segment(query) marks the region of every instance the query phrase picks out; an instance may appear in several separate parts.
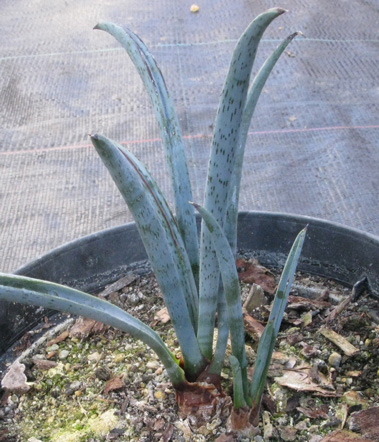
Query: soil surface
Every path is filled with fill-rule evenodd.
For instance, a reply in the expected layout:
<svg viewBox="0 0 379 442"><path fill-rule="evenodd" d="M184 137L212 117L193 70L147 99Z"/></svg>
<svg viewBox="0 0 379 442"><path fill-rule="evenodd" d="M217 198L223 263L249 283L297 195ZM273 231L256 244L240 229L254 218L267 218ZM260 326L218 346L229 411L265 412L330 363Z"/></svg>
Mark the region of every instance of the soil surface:
<svg viewBox="0 0 379 442"><path fill-rule="evenodd" d="M223 412L216 413L212 421L199 428L194 428L191 418L183 419L178 418L175 393L157 356L143 344L116 330L92 321L67 317L63 326L19 361L22 365L12 364L17 379L13 383L13 391L2 391L0 414L0 441L96 442L113 440L122 441L214 441L221 442L250 440L330 442L349 441L379 441L378 421L379 413L379 302L371 296L363 281L352 290L332 281L325 281L317 277L297 274L277 343L263 400L258 434L252 438L244 438L228 432L227 417ZM99 295L120 306L158 331L170 349L179 356L180 351L157 284L153 275L128 275L116 285ZM239 259L238 263L245 306L246 344L247 354L252 372L259 335L269 315L273 289L279 277L256 264ZM232 375L227 357L222 374L223 389L231 395ZM30 344L27 335L17 351L21 354ZM55 322L46 319L45 330L53 329ZM254 281L266 290L251 285Z"/></svg>

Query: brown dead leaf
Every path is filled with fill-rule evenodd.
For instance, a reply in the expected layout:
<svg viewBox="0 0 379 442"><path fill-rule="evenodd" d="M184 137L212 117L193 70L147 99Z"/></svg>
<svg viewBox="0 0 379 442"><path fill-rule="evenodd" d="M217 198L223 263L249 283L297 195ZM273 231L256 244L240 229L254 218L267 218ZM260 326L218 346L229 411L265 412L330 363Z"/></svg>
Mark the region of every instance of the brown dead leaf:
<svg viewBox="0 0 379 442"><path fill-rule="evenodd" d="M261 337L264 330L264 326L257 320L251 316L247 313L243 313L243 319L245 327L245 331L256 341L258 341Z"/></svg>
<svg viewBox="0 0 379 442"><path fill-rule="evenodd" d="M118 376L113 378L112 378L106 382L103 393L106 395L110 392L116 390L118 390L126 386L123 380L122 376Z"/></svg>
<svg viewBox="0 0 379 442"><path fill-rule="evenodd" d="M33 363L36 367L37 369L42 370L48 370L57 366L58 365L56 362L48 360L40 359L32 359Z"/></svg>
<svg viewBox="0 0 379 442"><path fill-rule="evenodd" d="M57 344L65 340L69 335L69 331L67 330L66 330L65 331L55 338L47 342L46 345L49 347L55 344Z"/></svg>
<svg viewBox="0 0 379 442"><path fill-rule="evenodd" d="M7 429L2 429L4 430L0 430L0 442L8 442L10 440L8 436L9 434Z"/></svg>
<svg viewBox="0 0 379 442"><path fill-rule="evenodd" d="M230 434L231 435L228 435L224 433L222 433L216 440L215 438L215 442L234 442L235 440L234 436Z"/></svg>
<svg viewBox="0 0 379 442"><path fill-rule="evenodd" d="M322 418L327 420L328 416L328 406L326 405L327 406L322 406L319 408L298 407L296 409L303 414L308 417L312 419Z"/></svg>
<svg viewBox="0 0 379 442"><path fill-rule="evenodd" d="M174 428L175 427L171 424L168 424L164 431L160 440L162 442L169 442L171 439L173 434Z"/></svg>
<svg viewBox="0 0 379 442"><path fill-rule="evenodd" d="M161 322L164 324L168 323L170 320L170 316L169 316L167 308L165 307L157 312L154 317L157 321Z"/></svg>
<svg viewBox="0 0 379 442"><path fill-rule="evenodd" d="M165 426L165 420L161 418L156 420L153 426L153 430L155 431L159 431L163 429Z"/></svg>
<svg viewBox="0 0 379 442"><path fill-rule="evenodd" d="M379 441L379 428L378 424L379 418L379 407L371 407L371 408L353 413L350 418L349 429L358 432L362 433L365 437L370 438L376 441Z"/></svg>
<svg viewBox="0 0 379 442"><path fill-rule="evenodd" d="M317 379L315 379L315 368L310 366L302 365L295 369L288 370L284 370L282 376L274 379L279 385L298 391L308 391L312 392L316 395L324 397L335 397L336 393L330 380L325 377L321 372L317 372ZM317 383L314 381L317 380Z"/></svg>
<svg viewBox="0 0 379 442"><path fill-rule="evenodd" d="M109 326L91 319L84 318L80 317L76 321L74 325L71 328L69 332L70 336L75 338L84 339L91 335L104 333L105 331L109 329Z"/></svg>
<svg viewBox="0 0 379 442"><path fill-rule="evenodd" d="M243 282L252 284L254 283L260 285L266 293L274 294L276 287L275 277L269 270L262 266L260 266L256 260L248 261L241 259L237 259L236 264L237 268L243 269L239 273L239 279Z"/></svg>
<svg viewBox="0 0 379 442"><path fill-rule="evenodd" d="M320 442L377 442L374 440L365 438L353 432L344 430L337 430L323 438Z"/></svg>
<svg viewBox="0 0 379 442"><path fill-rule="evenodd" d="M23 394L29 391L30 387L27 383L27 379L24 373L25 369L25 365L16 360L9 368L7 372L2 380L1 385L4 390L10 392L18 394Z"/></svg>
<svg viewBox="0 0 379 442"><path fill-rule="evenodd" d="M304 297L290 295L288 299L288 304L286 308L296 310L322 310L330 307L332 305L328 302L315 299L304 298Z"/></svg>

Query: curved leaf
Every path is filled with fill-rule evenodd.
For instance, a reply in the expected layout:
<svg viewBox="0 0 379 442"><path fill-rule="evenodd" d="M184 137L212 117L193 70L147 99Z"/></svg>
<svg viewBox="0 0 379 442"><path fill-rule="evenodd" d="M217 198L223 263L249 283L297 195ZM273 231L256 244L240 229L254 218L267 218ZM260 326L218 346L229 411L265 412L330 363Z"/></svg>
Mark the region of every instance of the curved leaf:
<svg viewBox="0 0 379 442"><path fill-rule="evenodd" d="M166 200L159 187L146 168L135 156L124 147L118 144L114 145L135 170L146 187L147 195L151 195L151 200L161 214L164 221L168 225L175 244L177 248L177 256L179 260L177 267L184 292L192 323L195 330L197 330L198 310L198 294L196 285L187 253L175 219L168 205ZM112 143L112 142L104 137L105 143Z"/></svg>
<svg viewBox="0 0 379 442"><path fill-rule="evenodd" d="M278 334L288 299L289 294L293 280L300 256L306 235L307 230L307 226L299 232L292 246L286 261L276 292L272 308L268 319L274 323L275 336Z"/></svg>
<svg viewBox="0 0 379 442"><path fill-rule="evenodd" d="M100 135L94 135L91 139L102 160L108 169L129 208L132 213L142 240L144 244L151 264L158 281L176 333L183 355L186 373L190 378L195 377L206 366L206 361L200 351L189 311L185 294L187 286L182 277L181 270L182 256L173 231L162 209L152 195L150 190L133 165L126 157L121 146Z"/></svg>
<svg viewBox="0 0 379 442"><path fill-rule="evenodd" d="M209 231L216 255L221 275L226 301L229 326L233 355L237 358L241 369L245 395L248 391L247 378L247 364L245 350L245 336L243 322L242 306L240 292L239 280L234 257L226 237L221 227L212 214L204 208L196 204L192 203L199 212Z"/></svg>
<svg viewBox="0 0 379 442"><path fill-rule="evenodd" d="M103 22L96 25L95 29L106 31L120 43L127 52L137 69L151 100L160 130L173 187L174 192L177 218L180 232L183 238L196 281L198 281L199 261L197 230L193 209L186 202L193 199L185 153L184 144L177 115L160 70L155 60L141 39L128 28L122 28L112 23Z"/></svg>
<svg viewBox="0 0 379 442"><path fill-rule="evenodd" d="M140 340L154 350L164 365L174 386L179 387L185 382L183 370L179 367L178 362L157 334L149 327L123 310L112 304L96 297L74 289L53 283L15 275L0 274L0 298L7 301L39 306L55 310L67 312L72 314L79 315L99 321L128 333Z"/></svg>
<svg viewBox="0 0 379 442"><path fill-rule="evenodd" d="M230 179L231 180L228 200L227 221L225 225L225 231L232 249L236 254L237 242L237 232L238 210L240 187L245 147L250 124L259 98L265 84L276 63L290 42L298 35L302 35L302 32L295 32L287 37L273 52L263 65L256 75L249 89L245 106L242 117L238 146L236 151L235 158L234 169Z"/></svg>
<svg viewBox="0 0 379 442"><path fill-rule="evenodd" d="M231 175L233 172L235 151L238 143L242 113L245 106L251 71L259 43L264 31L271 22L285 11L278 8L273 8L260 15L249 25L236 45L222 94L218 110L212 144L212 149L209 164L204 207L215 216L216 220L223 226L226 214ZM201 239L200 259L201 263L198 338L201 350L206 357L210 357L212 349L214 321L217 304L217 289L219 281L219 276L210 238L207 230L202 228Z"/></svg>

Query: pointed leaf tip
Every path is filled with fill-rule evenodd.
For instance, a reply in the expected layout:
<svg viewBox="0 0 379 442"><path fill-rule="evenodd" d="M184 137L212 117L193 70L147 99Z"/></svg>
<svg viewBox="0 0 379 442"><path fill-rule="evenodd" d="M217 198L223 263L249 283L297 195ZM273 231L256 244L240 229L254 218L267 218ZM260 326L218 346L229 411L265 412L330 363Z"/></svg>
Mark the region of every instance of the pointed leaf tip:
<svg viewBox="0 0 379 442"><path fill-rule="evenodd" d="M187 202L190 204L198 210L200 208L202 207L198 204L194 202L190 201Z"/></svg>
<svg viewBox="0 0 379 442"><path fill-rule="evenodd" d="M273 8L271 9L277 12L277 13L281 15L281 14L289 12L290 11L282 8L276 7L277 8Z"/></svg>
<svg viewBox="0 0 379 442"><path fill-rule="evenodd" d="M287 40L291 40L290 41L294 39L294 38L298 36L305 37L304 33L300 31L297 31L291 34L287 37Z"/></svg>

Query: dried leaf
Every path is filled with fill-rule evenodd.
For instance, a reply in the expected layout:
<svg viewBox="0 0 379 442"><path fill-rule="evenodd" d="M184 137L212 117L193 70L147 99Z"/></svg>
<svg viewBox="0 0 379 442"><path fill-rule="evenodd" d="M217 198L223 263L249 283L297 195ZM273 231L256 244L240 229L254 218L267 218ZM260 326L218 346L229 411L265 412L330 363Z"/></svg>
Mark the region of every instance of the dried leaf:
<svg viewBox="0 0 379 442"><path fill-rule="evenodd" d="M379 417L379 407L371 407L371 408L353 413L350 418L349 429L358 432L362 433L365 437L370 438L378 442L379 438L379 429L378 425Z"/></svg>
<svg viewBox="0 0 379 442"><path fill-rule="evenodd" d="M161 439L159 440L162 442L167 442L171 440L172 434L173 436L174 427L172 424L168 424L162 435Z"/></svg>
<svg viewBox="0 0 379 442"><path fill-rule="evenodd" d="M29 391L30 387L27 383L27 379L24 373L25 369L25 365L16 360L9 368L2 381L1 385L4 390L18 394L23 394Z"/></svg>
<svg viewBox="0 0 379 442"><path fill-rule="evenodd" d="M80 339L84 339L91 335L104 333L110 327L106 325L91 319L84 318L80 317L71 328L69 333L71 337L79 338Z"/></svg>
<svg viewBox="0 0 379 442"><path fill-rule="evenodd" d="M164 324L168 323L170 320L170 316L169 316L167 308L165 307L157 312L153 318Z"/></svg>
<svg viewBox="0 0 379 442"><path fill-rule="evenodd" d="M343 430L337 430L323 438L320 442L375 442L374 440L361 437L355 433L349 431Z"/></svg>
<svg viewBox="0 0 379 442"><path fill-rule="evenodd" d="M37 369L42 370L48 370L57 366L58 365L56 362L42 359L34 359L32 360Z"/></svg>
<svg viewBox="0 0 379 442"><path fill-rule="evenodd" d="M287 308L295 310L322 310L330 307L332 305L328 302L315 299L304 298L304 297L290 295L288 299L288 304Z"/></svg>
<svg viewBox="0 0 379 442"><path fill-rule="evenodd" d="M314 381L315 377L315 371L314 367L306 366L304 365L297 368L298 369L284 370L283 375L275 378L275 382L282 386L299 391L309 391L314 393L319 396L328 397L335 397L336 393L332 384L321 372L317 372L317 383Z"/></svg>
<svg viewBox="0 0 379 442"><path fill-rule="evenodd" d="M243 319L245 327L245 331L256 341L258 341L261 337L264 330L264 326L257 320L245 312L243 315Z"/></svg>
<svg viewBox="0 0 379 442"><path fill-rule="evenodd" d="M241 259L237 259L236 262L237 268L244 269L239 272L239 279L243 282L252 284L254 283L260 285L266 293L275 294L276 284L275 277L269 270L262 266L260 266L256 260L248 261Z"/></svg>
<svg viewBox="0 0 379 442"><path fill-rule="evenodd" d="M215 442L234 442L235 440L234 436L231 434L228 435L224 433L215 439Z"/></svg>
<svg viewBox="0 0 379 442"><path fill-rule="evenodd" d="M312 419L315 419L320 418L327 419L328 417L328 408L326 405L326 410L322 408L324 407L317 408L297 407L296 409L300 412L304 414L306 416Z"/></svg>
<svg viewBox="0 0 379 442"><path fill-rule="evenodd" d="M122 376L118 376L113 378L106 382L104 389L104 394L106 395L110 392L116 390L118 390L126 386L123 380Z"/></svg>
<svg viewBox="0 0 379 442"><path fill-rule="evenodd" d="M359 350L355 347L342 336L338 334L332 330L327 328L324 328L320 330L321 334L332 342L338 347L348 356L352 356L356 354Z"/></svg>

